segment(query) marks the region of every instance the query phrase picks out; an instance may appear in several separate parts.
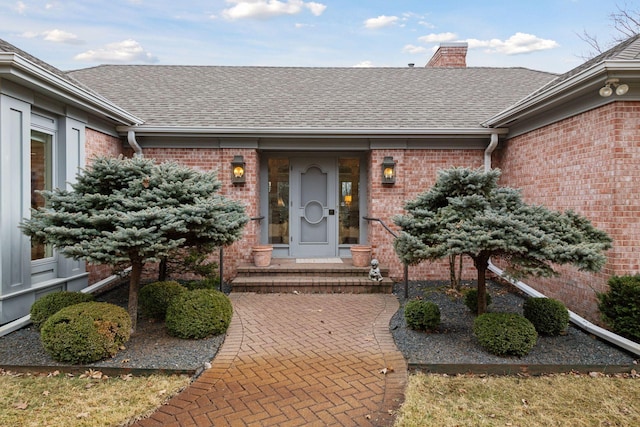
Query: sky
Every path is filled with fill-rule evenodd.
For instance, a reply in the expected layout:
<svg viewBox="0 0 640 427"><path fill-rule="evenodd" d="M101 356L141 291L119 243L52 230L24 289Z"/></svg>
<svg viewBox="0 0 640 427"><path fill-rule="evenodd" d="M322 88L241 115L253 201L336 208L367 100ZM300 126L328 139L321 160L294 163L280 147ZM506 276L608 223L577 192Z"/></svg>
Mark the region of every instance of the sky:
<svg viewBox="0 0 640 427"><path fill-rule="evenodd" d="M638 10L637 0L514 0L507 1L457 0L112 0L0 0L0 38L62 70L70 70L105 64L209 65L331 67L405 67L410 63L423 67L441 42L468 42L467 66L476 67L522 67L551 72L562 73L580 65L592 50L579 36L586 31L603 42L611 40L615 34L610 17L619 7Z"/></svg>

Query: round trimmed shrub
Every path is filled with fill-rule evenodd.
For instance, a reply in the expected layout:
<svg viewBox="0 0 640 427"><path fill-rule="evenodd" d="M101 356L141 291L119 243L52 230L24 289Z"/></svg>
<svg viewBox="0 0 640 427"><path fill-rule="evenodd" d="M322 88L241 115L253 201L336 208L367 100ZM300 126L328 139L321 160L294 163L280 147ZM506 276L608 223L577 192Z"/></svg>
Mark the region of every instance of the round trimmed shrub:
<svg viewBox="0 0 640 427"><path fill-rule="evenodd" d="M93 301L94 299L93 295L80 292L59 291L44 296L33 303L30 310L31 321L37 329L40 329L46 320L51 316L63 308L74 305L79 303Z"/></svg>
<svg viewBox="0 0 640 427"><path fill-rule="evenodd" d="M467 291L464 298L464 303L475 316L478 312L478 289L472 289ZM492 302L490 293L486 293L486 303L488 307Z"/></svg>
<svg viewBox="0 0 640 427"><path fill-rule="evenodd" d="M420 300L411 300L405 305L404 314L407 324L411 329L422 330L434 330L440 325L440 310L437 304L430 301Z"/></svg>
<svg viewBox="0 0 640 427"><path fill-rule="evenodd" d="M188 281L181 283L185 288L189 290L202 289L218 289L220 284L220 280L218 276L214 278L208 278L201 280L194 280Z"/></svg>
<svg viewBox="0 0 640 427"><path fill-rule="evenodd" d="M182 293L174 298L168 306L165 321L169 334L177 337L189 339L200 339L212 335L217 335L226 332L231 320L233 310L231 302L224 293L211 289L198 289Z"/></svg>
<svg viewBox="0 0 640 427"><path fill-rule="evenodd" d="M182 293L188 291L185 287L174 281L164 281L162 282L156 282L145 285L139 292L139 304L143 315L147 317L161 320L165 319L167 308L171 300Z"/></svg>
<svg viewBox="0 0 640 427"><path fill-rule="evenodd" d="M510 355L523 356L529 353L536 343L538 335L533 324L523 316L513 313L486 313L479 316L475 319L473 329L476 336L481 346L491 353L500 356L506 356Z"/></svg>
<svg viewBox="0 0 640 427"><path fill-rule="evenodd" d="M567 329L570 317L567 309L561 301L549 298L528 298L523 305L523 311L524 317L530 321L534 326L537 332L542 335L555 336L559 335Z"/></svg>
<svg viewBox="0 0 640 427"><path fill-rule="evenodd" d="M46 352L56 361L74 363L89 363L113 356L130 337L131 325L130 318L126 310L113 304L101 302L86 302L64 308L53 315L43 324L41 331L41 341Z"/></svg>

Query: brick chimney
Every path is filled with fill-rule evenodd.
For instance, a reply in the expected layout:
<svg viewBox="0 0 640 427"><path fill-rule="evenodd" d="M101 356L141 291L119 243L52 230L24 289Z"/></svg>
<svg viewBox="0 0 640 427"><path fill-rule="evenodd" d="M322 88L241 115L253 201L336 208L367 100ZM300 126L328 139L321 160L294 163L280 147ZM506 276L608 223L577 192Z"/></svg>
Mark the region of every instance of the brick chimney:
<svg viewBox="0 0 640 427"><path fill-rule="evenodd" d="M445 67L466 68L466 57L468 46L467 42L458 42L454 43L442 43L426 65L426 67Z"/></svg>

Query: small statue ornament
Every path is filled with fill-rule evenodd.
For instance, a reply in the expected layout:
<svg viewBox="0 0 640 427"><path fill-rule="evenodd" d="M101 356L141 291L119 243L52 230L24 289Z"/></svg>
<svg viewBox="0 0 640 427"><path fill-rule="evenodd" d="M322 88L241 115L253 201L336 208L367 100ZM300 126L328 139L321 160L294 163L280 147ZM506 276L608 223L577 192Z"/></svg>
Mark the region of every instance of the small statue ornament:
<svg viewBox="0 0 640 427"><path fill-rule="evenodd" d="M377 281L379 282L383 280L379 266L379 263L377 259L372 259L371 262L371 266L369 274L369 278L373 281Z"/></svg>

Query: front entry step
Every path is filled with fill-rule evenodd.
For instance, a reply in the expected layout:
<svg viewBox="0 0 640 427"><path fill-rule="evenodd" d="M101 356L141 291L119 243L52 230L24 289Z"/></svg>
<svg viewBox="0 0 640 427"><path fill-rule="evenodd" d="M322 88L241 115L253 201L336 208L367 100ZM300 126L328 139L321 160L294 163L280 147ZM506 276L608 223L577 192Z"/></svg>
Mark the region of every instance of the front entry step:
<svg viewBox="0 0 640 427"><path fill-rule="evenodd" d="M354 267L349 259L344 259L338 263L300 263L293 259L273 259L271 265L267 267L256 267L247 263L238 267L238 276L231 282L233 291L238 292L277 293L290 293L294 292L305 293L392 293L393 281L388 278L388 270L382 269L383 280L381 282L369 280L369 267Z"/></svg>

